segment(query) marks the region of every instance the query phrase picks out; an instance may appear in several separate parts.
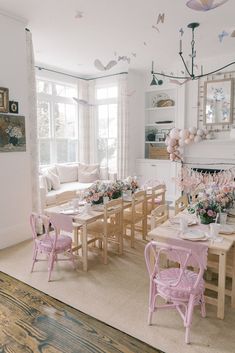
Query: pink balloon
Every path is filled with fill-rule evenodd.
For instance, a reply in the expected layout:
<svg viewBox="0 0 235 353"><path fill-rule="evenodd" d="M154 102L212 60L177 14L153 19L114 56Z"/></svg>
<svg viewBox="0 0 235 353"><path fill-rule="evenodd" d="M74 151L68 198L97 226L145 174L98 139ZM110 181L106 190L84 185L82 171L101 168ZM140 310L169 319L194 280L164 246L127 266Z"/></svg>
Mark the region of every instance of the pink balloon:
<svg viewBox="0 0 235 353"><path fill-rule="evenodd" d="M170 132L170 138L174 139L178 139L179 137L179 130L177 128L173 128Z"/></svg>
<svg viewBox="0 0 235 353"><path fill-rule="evenodd" d="M184 140L188 138L189 137L189 133L188 129L183 129L182 131L181 129L179 136L180 134L180 137L184 139Z"/></svg>
<svg viewBox="0 0 235 353"><path fill-rule="evenodd" d="M190 144L191 140L188 138L186 139L185 140L185 144Z"/></svg>
<svg viewBox="0 0 235 353"><path fill-rule="evenodd" d="M168 146L167 148L167 152L171 154L172 153L174 152L174 148L172 146Z"/></svg>
<svg viewBox="0 0 235 353"><path fill-rule="evenodd" d="M176 143L176 139L170 139L169 144L169 145L173 147L174 146L175 146L177 142Z"/></svg>
<svg viewBox="0 0 235 353"><path fill-rule="evenodd" d="M183 139L180 139L179 142L179 146L183 147L185 143Z"/></svg>

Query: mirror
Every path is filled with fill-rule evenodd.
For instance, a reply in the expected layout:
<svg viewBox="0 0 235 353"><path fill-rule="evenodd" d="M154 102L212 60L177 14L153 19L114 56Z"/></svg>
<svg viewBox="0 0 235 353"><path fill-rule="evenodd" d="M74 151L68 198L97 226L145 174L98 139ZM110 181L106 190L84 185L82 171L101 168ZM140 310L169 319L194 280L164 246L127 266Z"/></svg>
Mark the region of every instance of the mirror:
<svg viewBox="0 0 235 353"><path fill-rule="evenodd" d="M225 79L221 80L209 81L205 82L204 91L204 125L219 124L228 124L232 123L233 98L232 85L232 79Z"/></svg>

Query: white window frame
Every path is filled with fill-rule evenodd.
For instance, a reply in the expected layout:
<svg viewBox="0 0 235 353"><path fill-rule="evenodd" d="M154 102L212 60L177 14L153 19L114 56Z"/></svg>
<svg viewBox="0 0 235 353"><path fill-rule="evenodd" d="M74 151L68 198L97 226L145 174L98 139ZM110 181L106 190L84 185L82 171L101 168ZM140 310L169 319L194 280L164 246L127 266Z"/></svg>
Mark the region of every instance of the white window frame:
<svg viewBox="0 0 235 353"><path fill-rule="evenodd" d="M76 132L76 136L69 139L76 141L78 147L76 150L76 160L72 162L67 162L69 163L78 162L79 158L79 124L78 107L76 102L72 98L60 96L56 95L55 90L55 85L58 84L65 86L69 86L77 89L77 86L73 83L69 83L66 81L61 81L49 78L38 76L36 78L37 81L46 81L52 85L52 94L48 94L41 92L37 92L37 101L43 101L49 103L50 111L50 137L43 138L38 136L38 142L40 146L40 141L50 141L50 163L49 165L57 163L57 158L56 143L58 140L62 141L64 140L68 142L69 138L55 137L55 121L53 115L54 111L54 107L56 103L69 104L73 104L75 108L75 113L77 117ZM40 166L46 166L45 164L41 164L41 162L39 159Z"/></svg>

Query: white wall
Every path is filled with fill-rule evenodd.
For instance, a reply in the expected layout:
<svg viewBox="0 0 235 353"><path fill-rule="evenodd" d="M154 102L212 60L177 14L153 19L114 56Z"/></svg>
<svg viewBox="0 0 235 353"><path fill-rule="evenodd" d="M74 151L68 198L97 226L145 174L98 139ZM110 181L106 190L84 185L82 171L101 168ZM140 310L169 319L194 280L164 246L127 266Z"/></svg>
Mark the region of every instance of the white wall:
<svg viewBox="0 0 235 353"><path fill-rule="evenodd" d="M3 15L2 16L0 11L0 41L1 45L0 66L0 86L9 88L9 96L11 100L15 100L19 102L19 111L20 115L24 115L26 119L26 152L16 152L0 153L0 249L24 240L30 237L29 220L29 216L31 209L31 195L30 162L29 140L27 124L28 120L28 88L27 79L25 27L23 23Z"/></svg>

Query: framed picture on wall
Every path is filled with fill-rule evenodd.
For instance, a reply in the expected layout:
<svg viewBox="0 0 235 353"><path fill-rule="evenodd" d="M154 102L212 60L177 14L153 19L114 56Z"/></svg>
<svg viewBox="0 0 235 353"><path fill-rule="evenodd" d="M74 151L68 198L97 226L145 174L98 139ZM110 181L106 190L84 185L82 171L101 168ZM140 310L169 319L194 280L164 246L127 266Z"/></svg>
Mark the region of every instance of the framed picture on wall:
<svg viewBox="0 0 235 353"><path fill-rule="evenodd" d="M6 88L0 87L0 112L5 113L7 113L9 110L9 92L8 88Z"/></svg>
<svg viewBox="0 0 235 353"><path fill-rule="evenodd" d="M4 114L0 114L0 152L15 152L26 151L26 145L25 124L25 117L23 116L10 115Z"/></svg>
<svg viewBox="0 0 235 353"><path fill-rule="evenodd" d="M221 80L206 81L204 85L204 124L207 125L220 124L218 125L227 124L232 124L233 96L233 79L223 79Z"/></svg>

